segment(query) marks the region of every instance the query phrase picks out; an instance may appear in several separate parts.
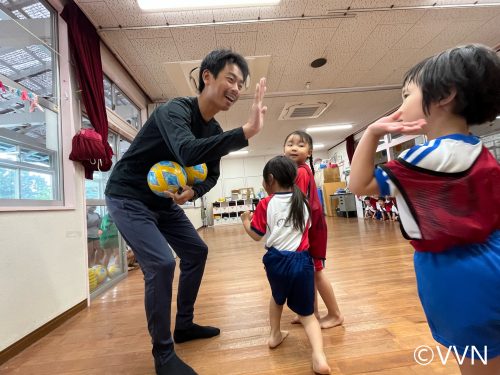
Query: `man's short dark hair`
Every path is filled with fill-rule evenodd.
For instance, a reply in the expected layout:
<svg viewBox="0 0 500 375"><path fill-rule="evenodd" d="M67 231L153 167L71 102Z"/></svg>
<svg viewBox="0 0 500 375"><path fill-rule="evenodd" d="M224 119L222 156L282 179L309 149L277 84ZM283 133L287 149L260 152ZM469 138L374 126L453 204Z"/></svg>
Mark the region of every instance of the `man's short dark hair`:
<svg viewBox="0 0 500 375"><path fill-rule="evenodd" d="M481 124L487 121L493 121L500 112L500 57L491 49L482 45L473 44L464 46L452 48L424 60L416 65L405 74L404 81L404 86L411 82L415 83L422 90L423 98L423 112L428 115L431 104L443 100L456 91L456 95L454 99L454 113L465 118L468 125Z"/></svg>
<svg viewBox="0 0 500 375"><path fill-rule="evenodd" d="M201 64L199 71L199 83L198 90L201 94L205 86L202 75L204 71L208 69L216 79L221 69L222 71L227 64L236 64L242 72L243 76L243 80L245 83L249 73L248 65L244 57L239 54L228 49L219 49L211 52L204 58Z"/></svg>

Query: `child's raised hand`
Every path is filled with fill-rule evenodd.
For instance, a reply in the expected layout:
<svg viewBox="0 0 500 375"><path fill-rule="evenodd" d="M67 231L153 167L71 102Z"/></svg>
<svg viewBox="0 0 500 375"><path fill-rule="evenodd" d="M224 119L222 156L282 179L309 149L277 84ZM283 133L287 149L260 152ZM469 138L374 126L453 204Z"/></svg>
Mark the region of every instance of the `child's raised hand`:
<svg viewBox="0 0 500 375"><path fill-rule="evenodd" d="M381 137L386 134L391 133L414 134L422 134L424 126L428 123L423 119L420 119L416 121L410 122L403 122L400 118L402 113L401 111L397 111L392 114L388 116L381 118L368 126L367 130L372 134L378 137Z"/></svg>
<svg viewBox="0 0 500 375"><path fill-rule="evenodd" d="M422 119L419 119L419 120L411 122L402 122L403 126L403 128L400 132L403 134L414 135L426 134L427 132L427 124L426 120Z"/></svg>

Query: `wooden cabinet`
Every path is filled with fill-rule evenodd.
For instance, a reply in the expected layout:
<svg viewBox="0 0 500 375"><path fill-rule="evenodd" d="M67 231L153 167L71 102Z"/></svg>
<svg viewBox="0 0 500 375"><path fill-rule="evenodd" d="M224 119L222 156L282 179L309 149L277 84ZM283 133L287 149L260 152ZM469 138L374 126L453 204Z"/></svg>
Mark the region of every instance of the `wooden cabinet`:
<svg viewBox="0 0 500 375"><path fill-rule="evenodd" d="M330 197L332 195L339 189L346 189L346 182L325 182L322 187L325 206L325 214L328 216L336 216L336 209L337 207L335 201L333 202L334 206L333 208L332 203Z"/></svg>

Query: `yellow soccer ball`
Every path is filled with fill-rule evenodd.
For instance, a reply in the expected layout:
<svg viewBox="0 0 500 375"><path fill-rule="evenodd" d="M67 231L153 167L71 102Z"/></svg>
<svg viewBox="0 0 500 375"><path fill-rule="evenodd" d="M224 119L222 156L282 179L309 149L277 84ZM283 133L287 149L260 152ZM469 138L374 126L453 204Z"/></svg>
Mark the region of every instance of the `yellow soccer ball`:
<svg viewBox="0 0 500 375"><path fill-rule="evenodd" d="M111 278L113 278L119 274L120 274L121 270L119 266L116 264L110 264L112 265L108 266L107 273L108 271L108 276Z"/></svg>
<svg viewBox="0 0 500 375"><path fill-rule="evenodd" d="M96 265L92 267L96 276L97 282L99 284L103 282L107 277L107 268L101 265Z"/></svg>
<svg viewBox="0 0 500 375"><path fill-rule="evenodd" d="M91 292L95 290L97 287L98 283L97 276L94 269L93 268L89 268L88 270L89 284L89 288Z"/></svg>
<svg viewBox="0 0 500 375"><path fill-rule="evenodd" d="M162 161L155 164L150 170L147 177L148 185L152 192L161 197L168 197L165 193L165 191L176 192L181 186L185 186L187 183L187 176L185 171L178 163L170 161Z"/></svg>
<svg viewBox="0 0 500 375"><path fill-rule="evenodd" d="M185 168L185 169L187 176L187 184L190 186L203 182L206 179L208 171L205 163L194 166L188 167Z"/></svg>

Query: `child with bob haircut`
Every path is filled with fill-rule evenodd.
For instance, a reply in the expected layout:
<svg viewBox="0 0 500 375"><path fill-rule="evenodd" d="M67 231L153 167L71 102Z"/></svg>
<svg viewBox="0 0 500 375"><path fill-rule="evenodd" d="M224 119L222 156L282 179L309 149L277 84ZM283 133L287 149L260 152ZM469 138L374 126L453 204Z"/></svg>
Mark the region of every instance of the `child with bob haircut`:
<svg viewBox="0 0 500 375"><path fill-rule="evenodd" d="M312 367L314 372L329 375L330 371L323 348L323 340L320 326L314 314L314 268L312 259L308 251L309 246L308 231L310 224L310 209L305 197L295 183L297 168L294 162L283 156L277 156L266 163L263 172L263 186L269 196L260 201L254 213L246 212L240 216L246 231L251 238L258 241L265 235L267 253L262 257L272 294L269 311L271 330L268 346L272 349L280 345L288 335L288 331L281 331L280 322L284 303L298 315L312 347Z"/></svg>
<svg viewBox="0 0 500 375"><path fill-rule="evenodd" d="M373 123L366 130L355 152L351 166L350 190L356 194L377 194L394 196L398 203L399 217L404 235L415 248L414 261L419 296L433 336L437 342L455 351L462 374L500 374L500 165L478 138L469 133L469 127L494 120L500 113L500 57L492 50L482 45L468 45L444 51L419 63L405 75L403 85L403 103L396 112ZM398 158L376 169L374 174L374 157L378 141L385 133L426 134L428 141L404 152ZM487 364L472 357L474 347L481 352L487 349Z"/></svg>

